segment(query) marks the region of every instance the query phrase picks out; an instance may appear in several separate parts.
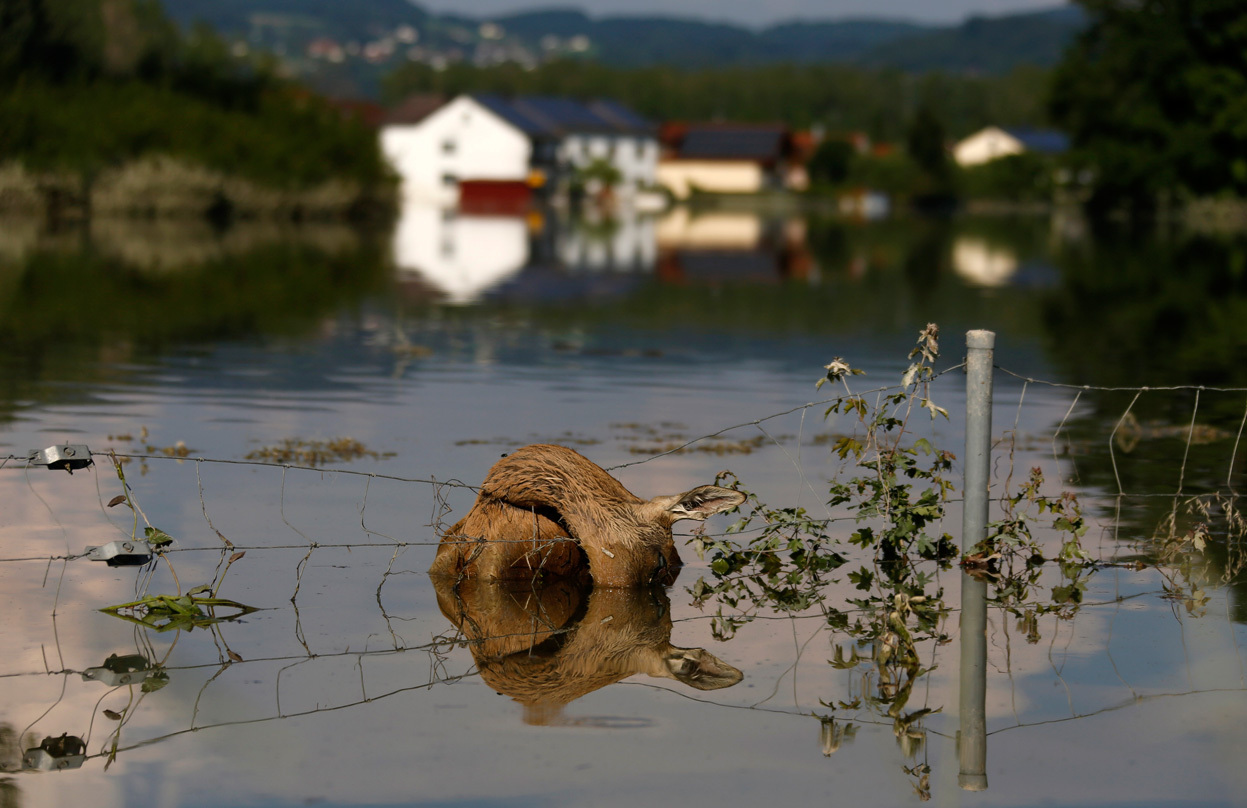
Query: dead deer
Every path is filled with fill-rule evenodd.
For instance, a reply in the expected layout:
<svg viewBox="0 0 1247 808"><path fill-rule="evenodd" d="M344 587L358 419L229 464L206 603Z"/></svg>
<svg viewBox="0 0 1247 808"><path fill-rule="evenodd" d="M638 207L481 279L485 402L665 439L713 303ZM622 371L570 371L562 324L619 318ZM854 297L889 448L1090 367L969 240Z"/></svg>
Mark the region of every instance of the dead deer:
<svg viewBox="0 0 1247 808"><path fill-rule="evenodd" d="M562 715L564 706L576 699L635 674L674 679L699 690L715 690L735 685L743 679L742 672L701 648L681 648L671 644L672 625L669 599L661 586L644 589L601 588L571 579L556 580L536 589L529 583L433 578L441 612L464 634L483 681L495 691L510 696L523 706L525 723L544 725L582 723L596 719L567 720Z"/></svg>
<svg viewBox="0 0 1247 808"><path fill-rule="evenodd" d="M672 536L672 524L683 519L701 520L737 507L746 499L739 491L705 484L678 495L664 495L645 501L630 492L610 474L575 451L561 446L538 444L524 447L498 461L488 472L472 510L444 534L429 573L436 576L481 577L490 580L520 579L541 571L556 577L582 573L586 565L596 586L629 587L665 579L668 583L682 564Z"/></svg>

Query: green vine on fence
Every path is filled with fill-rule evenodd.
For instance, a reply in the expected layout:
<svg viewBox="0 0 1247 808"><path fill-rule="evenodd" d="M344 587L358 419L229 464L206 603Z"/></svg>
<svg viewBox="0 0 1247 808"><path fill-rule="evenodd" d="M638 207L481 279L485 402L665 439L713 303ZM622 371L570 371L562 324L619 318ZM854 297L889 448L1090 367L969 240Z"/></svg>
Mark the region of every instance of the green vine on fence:
<svg viewBox="0 0 1247 808"><path fill-rule="evenodd" d="M692 543L701 558L709 551L714 581L698 580L690 590L696 604L715 599L721 606L712 627L717 637L727 638L762 607L795 613L819 605L834 628L850 629L863 641L899 638L903 658L912 658L913 628L921 634L931 631L943 609L941 592L923 561L947 568L956 551L951 535L938 530L953 483L949 476L955 455L935 447L927 437L912 438L910 423L919 410L926 410L932 419L948 413L932 401L930 388L939 351L937 326L929 324L920 334L900 386L880 393L874 405L850 388L849 379L863 373L838 357L826 366L818 387L829 382L843 386L846 394L832 401L823 415L850 415L857 421L854 434L838 437L831 450L843 461L851 461L859 473L849 479L830 482L826 508L846 507L859 525L846 541L869 552L868 560L846 576L863 595L849 602L861 612L885 616L851 623L848 612L826 602L825 587L833 573L849 561L841 540L830 533L830 520L815 517L802 507L771 507L743 487L737 476L725 471L716 482L746 492L748 512L728 529L728 536L711 541L700 535ZM732 537L754 530L759 535L742 544ZM885 615L904 614L899 623Z"/></svg>
<svg viewBox="0 0 1247 808"><path fill-rule="evenodd" d="M721 473L717 482L747 494L741 517L719 538L696 533L692 543L700 558L710 557L710 578L700 577L689 590L696 605L717 604L711 631L724 640L764 610L791 613L820 609L829 627L848 636L848 645L835 644L833 667L862 672L862 690L850 699L823 703L832 713L868 709L888 718L903 754L912 759L924 746L923 718L940 708L908 708L916 683L935 668L935 648L949 641L943 629L951 612L939 577L959 556L954 538L942 528L948 504L958 490L953 477L956 454L937 445L935 423L949 415L931 396L940 354L938 328L932 324L921 330L898 387L856 393L850 381L864 372L838 357L827 365L817 387L829 384L843 388L843 394L828 404L824 420L851 418L853 429L828 441L842 468L828 483L824 518L801 507L777 507L764 502L730 472ZM1003 517L989 525L987 538L960 560L965 572L989 578L996 586L995 598L1026 622L1029 637L1038 638L1038 613L1077 610L1093 563L1080 542L1088 527L1073 493L1042 494L1043 476L1037 468L1016 495L1005 498ZM1057 561L1062 573L1049 602L1037 603L1039 569L1046 560ZM1032 530L1042 521L1063 536L1053 559L1046 559ZM930 768L922 761L904 768L919 795L929 794ZM825 753L852 735L836 731L835 716L823 716ZM830 600L828 583L849 583L857 594L840 603ZM832 514L846 514L853 528L839 529Z"/></svg>

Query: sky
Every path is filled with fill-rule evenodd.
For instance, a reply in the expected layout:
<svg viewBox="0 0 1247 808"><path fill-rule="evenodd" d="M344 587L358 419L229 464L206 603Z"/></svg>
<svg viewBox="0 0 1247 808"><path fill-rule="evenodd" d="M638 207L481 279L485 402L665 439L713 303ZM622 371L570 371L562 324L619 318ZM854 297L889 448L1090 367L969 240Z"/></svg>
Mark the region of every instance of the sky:
<svg viewBox="0 0 1247 808"><path fill-rule="evenodd" d="M695 18L715 22L726 22L755 28L795 19L829 20L856 17L890 18L929 23L957 23L974 14L992 16L1054 7L1062 4L1060 0L678 0L513 0L414 0L416 4L432 11L475 17L485 17L552 7L577 8L592 16L637 15L659 15Z"/></svg>

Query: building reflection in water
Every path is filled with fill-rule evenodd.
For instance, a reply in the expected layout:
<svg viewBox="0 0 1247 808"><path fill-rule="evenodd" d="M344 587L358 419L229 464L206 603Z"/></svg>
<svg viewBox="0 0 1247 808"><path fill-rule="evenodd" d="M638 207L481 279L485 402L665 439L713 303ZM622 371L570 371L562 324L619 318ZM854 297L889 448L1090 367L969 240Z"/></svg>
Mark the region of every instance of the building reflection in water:
<svg viewBox="0 0 1247 808"><path fill-rule="evenodd" d="M612 274L633 277L652 276L663 282L684 283L731 281L772 283L787 279L816 280L817 268L806 245L806 225L802 218L768 219L752 213L716 212L694 214L679 206L658 217L620 210L608 216L595 211L574 219L555 212L531 210L475 212L409 203L402 210L394 233L393 258L401 279L452 304L467 304L501 288L529 287L551 294L550 277L555 276L569 282Z"/></svg>
<svg viewBox="0 0 1247 808"><path fill-rule="evenodd" d="M954 270L960 277L972 284L985 287L998 287L1008 285L1018 272L1019 260L1015 252L1006 246L990 242L980 237L963 235L957 237L953 244L952 255Z"/></svg>
<svg viewBox="0 0 1247 808"><path fill-rule="evenodd" d="M632 214L612 216L588 216L576 222L562 221L558 224L558 234L553 249L563 267L571 270L597 272L653 272L656 259L655 217Z"/></svg>
<svg viewBox="0 0 1247 808"><path fill-rule="evenodd" d="M448 302L459 304L471 302L486 291L520 272L529 261L529 225L524 217L511 215L459 215L455 210L409 203L403 206L394 231L393 257L400 274L415 273L423 281L445 296Z"/></svg>
<svg viewBox="0 0 1247 808"><path fill-rule="evenodd" d="M773 283L782 280L816 280L818 276L816 265L807 246L805 220L798 217L767 219L752 213L719 211L693 214L685 207L672 209L660 222L657 229L660 280L669 282L743 281Z"/></svg>

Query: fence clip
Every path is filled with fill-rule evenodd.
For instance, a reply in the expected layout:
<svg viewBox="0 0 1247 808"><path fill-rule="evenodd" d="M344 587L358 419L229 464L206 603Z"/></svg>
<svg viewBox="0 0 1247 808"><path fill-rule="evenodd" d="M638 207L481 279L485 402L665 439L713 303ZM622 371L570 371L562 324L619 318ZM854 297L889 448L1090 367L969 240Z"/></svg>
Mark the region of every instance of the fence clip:
<svg viewBox="0 0 1247 808"><path fill-rule="evenodd" d="M138 653L121 656L112 653L99 667L89 668L81 672L82 680L100 682L111 687L132 684L146 680L153 674L151 661Z"/></svg>
<svg viewBox="0 0 1247 808"><path fill-rule="evenodd" d="M29 451L26 462L30 465L42 465L54 470L65 470L72 474L73 470L87 467L93 464L91 452L88 446L79 444L67 444L48 447L38 451Z"/></svg>
<svg viewBox="0 0 1247 808"><path fill-rule="evenodd" d="M85 555L92 561L104 561L110 566L134 566L146 564L152 559L148 544L119 540L110 542L101 546L84 548Z"/></svg>
<svg viewBox="0 0 1247 808"><path fill-rule="evenodd" d="M86 760L85 745L82 739L76 736L70 736L66 733L59 737L46 737L38 747L26 750L23 756L23 768L41 771L53 771L80 768Z"/></svg>

